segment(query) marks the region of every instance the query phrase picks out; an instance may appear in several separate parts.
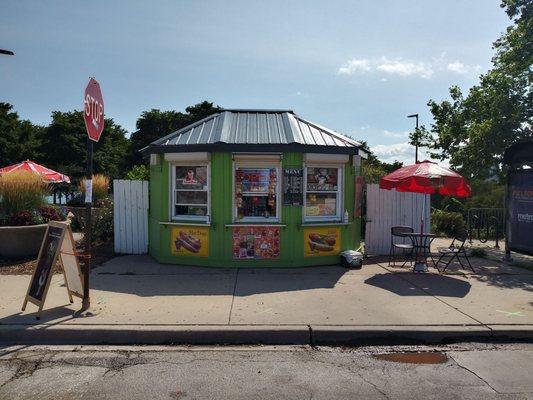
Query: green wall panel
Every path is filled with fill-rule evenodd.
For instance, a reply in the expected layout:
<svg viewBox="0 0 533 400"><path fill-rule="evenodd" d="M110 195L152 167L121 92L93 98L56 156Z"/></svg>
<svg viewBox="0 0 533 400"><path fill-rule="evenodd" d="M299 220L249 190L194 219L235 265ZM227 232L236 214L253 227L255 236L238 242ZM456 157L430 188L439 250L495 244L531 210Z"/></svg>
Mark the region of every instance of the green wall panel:
<svg viewBox="0 0 533 400"><path fill-rule="evenodd" d="M209 258L177 256L171 253L171 232L172 226L160 224L160 222L168 222L169 214L169 201L170 167L168 162L162 161L161 165L151 166L150 171L149 247L150 254L159 261L165 263L222 267L289 267L319 265L336 265L339 261L339 256L304 257L304 229L301 225L302 221L302 206L282 205L282 224L286 226L280 229L280 257L276 260L233 260L232 247L232 228L224 226L232 223L232 173L233 169L231 153L211 153L211 225L209 229ZM353 219L355 177L357 173L349 162L345 167L344 182L344 208L349 211L351 225L340 226L341 236L341 250L358 249L360 240L360 219ZM302 168L303 153L283 153L282 168Z"/></svg>

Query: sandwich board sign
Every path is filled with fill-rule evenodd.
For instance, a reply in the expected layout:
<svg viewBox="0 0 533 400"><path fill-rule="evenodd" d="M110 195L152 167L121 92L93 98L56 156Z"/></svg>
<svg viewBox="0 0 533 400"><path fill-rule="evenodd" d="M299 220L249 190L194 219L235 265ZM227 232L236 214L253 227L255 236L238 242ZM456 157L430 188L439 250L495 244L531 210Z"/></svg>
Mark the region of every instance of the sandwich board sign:
<svg viewBox="0 0 533 400"><path fill-rule="evenodd" d="M83 298L83 282L81 270L75 249L75 243L70 225L65 222L50 221L47 228L39 253L37 260L37 265L31 279L24 302L21 310L24 311L28 302L32 303L39 307L37 319L39 319L42 311L51 280L53 274L52 270L58 259L62 269L68 296L71 303L73 303L73 296Z"/></svg>

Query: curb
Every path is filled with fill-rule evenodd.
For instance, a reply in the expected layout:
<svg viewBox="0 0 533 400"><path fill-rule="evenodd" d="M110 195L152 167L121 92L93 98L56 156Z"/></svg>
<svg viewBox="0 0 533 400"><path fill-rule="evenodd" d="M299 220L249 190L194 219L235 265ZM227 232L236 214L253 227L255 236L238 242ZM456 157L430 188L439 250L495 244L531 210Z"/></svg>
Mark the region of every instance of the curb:
<svg viewBox="0 0 533 400"><path fill-rule="evenodd" d="M389 345L446 344L456 342L526 341L533 342L533 325L487 327L479 325L463 326L317 326L295 325L287 326L211 325L207 326L193 325L166 326L162 325L35 325L2 325L0 329L0 345L133 345L137 344L158 345L172 344L195 345L313 345L331 345L335 346L346 345Z"/></svg>

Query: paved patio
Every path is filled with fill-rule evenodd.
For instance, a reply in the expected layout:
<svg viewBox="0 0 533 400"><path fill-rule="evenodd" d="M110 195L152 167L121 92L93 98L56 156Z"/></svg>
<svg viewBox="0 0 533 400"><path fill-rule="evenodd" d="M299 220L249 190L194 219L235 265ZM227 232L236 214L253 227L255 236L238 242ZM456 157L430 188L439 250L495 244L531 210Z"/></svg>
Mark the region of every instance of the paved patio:
<svg viewBox="0 0 533 400"><path fill-rule="evenodd" d="M389 332L438 333L445 340L446 334L486 336L509 335L516 331L522 337L533 338L533 271L515 267L491 260L472 258L476 274L451 267L447 275L441 275L431 268L429 273L413 273L407 268L389 268L384 259L369 259L362 270L347 270L336 266L292 269L216 269L157 264L150 256L125 256L117 257L94 270L91 277L91 298L95 316L87 318L73 318L73 312L80 307L80 301L69 304L61 275L54 275L41 321L35 320L36 307L30 304L24 314L20 310L30 276L0 276L0 341L23 342L48 342L55 334L57 339L75 337L77 342L93 342L97 339L89 333L97 330L99 343L142 341L149 336L138 332L159 332L152 337L171 337L160 332L174 332L179 341L186 341L175 332L187 331L192 337L196 328L211 332L210 337L229 332L262 331L265 335L283 332L289 343L292 337L307 336L313 331L315 340L324 337L348 338ZM282 343L283 334L277 336Z"/></svg>

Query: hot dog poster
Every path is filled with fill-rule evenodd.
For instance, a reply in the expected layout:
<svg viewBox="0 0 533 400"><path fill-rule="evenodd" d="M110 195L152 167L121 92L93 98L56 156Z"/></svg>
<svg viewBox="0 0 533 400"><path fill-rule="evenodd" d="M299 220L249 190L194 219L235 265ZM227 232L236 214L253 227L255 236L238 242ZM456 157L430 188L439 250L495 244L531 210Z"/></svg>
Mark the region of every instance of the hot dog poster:
<svg viewBox="0 0 533 400"><path fill-rule="evenodd" d="M280 228L276 227L233 227L233 259L276 259L279 257L280 235Z"/></svg>
<svg viewBox="0 0 533 400"><path fill-rule="evenodd" d="M304 229L304 257L322 256L335 255L340 253L340 245L341 235L340 228L316 227L312 228L308 228Z"/></svg>
<svg viewBox="0 0 533 400"><path fill-rule="evenodd" d="M171 230L171 251L173 255L184 256L205 257L209 257L209 228L198 227L196 228L178 227Z"/></svg>

